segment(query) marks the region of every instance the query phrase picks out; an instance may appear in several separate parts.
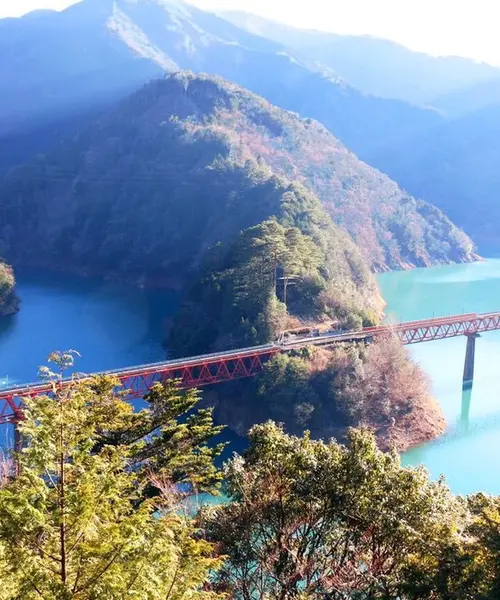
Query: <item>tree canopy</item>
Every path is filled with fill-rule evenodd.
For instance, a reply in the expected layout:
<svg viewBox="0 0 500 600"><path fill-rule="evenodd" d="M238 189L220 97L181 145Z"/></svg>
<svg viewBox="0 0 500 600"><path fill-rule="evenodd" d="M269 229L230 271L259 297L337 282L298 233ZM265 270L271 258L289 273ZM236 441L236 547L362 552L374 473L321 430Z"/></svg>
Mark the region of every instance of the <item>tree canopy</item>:
<svg viewBox="0 0 500 600"><path fill-rule="evenodd" d="M257 599L282 600L497 600L500 587L500 499L479 494L464 498L453 496L442 479L433 483L424 469L403 468L397 454L379 451L374 435L366 429L351 430L346 442L313 440L309 434L293 437L272 421L251 428L248 449L227 462L223 472L227 503L196 508L185 500L195 489L216 490L221 475L212 463L222 447L210 450L208 439L217 433L208 411L193 412L198 394L179 391L175 384L153 387L144 409L135 413L113 378L73 378L69 385L61 385L61 375L73 364L75 352L51 354L50 360L61 368L58 374L45 367L40 373L52 383L52 393L25 400L25 417L20 426L24 442L16 474L5 461L0 472L0 600L190 600Z"/></svg>
<svg viewBox="0 0 500 600"><path fill-rule="evenodd" d="M466 500L453 496L443 481L431 482L424 469L403 469L397 454L378 451L373 435L364 430L352 430L347 445L312 440L308 434L302 437L290 436L272 422L251 428L249 449L241 456L235 456L225 467L227 492L232 502L205 511L204 524L209 540L216 541L227 560L215 577L218 590L229 592L235 599L271 598L328 598L334 600L407 600L494 599L498 589L498 546L499 534L498 501L482 496Z"/></svg>
<svg viewBox="0 0 500 600"><path fill-rule="evenodd" d="M202 482L214 479L215 468L207 475L207 464L201 464L194 447L204 445L208 415L204 423L179 425L174 435L175 418L186 408L179 395L165 389L161 400L150 397L150 403L164 415L170 411L166 426L155 410L146 409L134 415L131 406L115 390L117 382L110 378L75 380L69 386L61 387L56 377L51 395L25 399L24 419L20 426L25 445L18 456L18 475L11 479L5 476L0 489L0 541L2 568L0 597L5 599L88 600L107 600L128 598L152 600L199 598L214 599L217 595L204 588L209 576L219 565L213 546L199 538L194 522L182 508L182 496L174 485L176 481ZM65 366L73 360L70 353L55 353L52 358ZM157 491L152 498L147 490L152 484ZM161 431L151 437L154 423ZM151 460L153 446L159 454ZM162 395L156 387L152 395ZM44 375L54 375L44 369Z"/></svg>

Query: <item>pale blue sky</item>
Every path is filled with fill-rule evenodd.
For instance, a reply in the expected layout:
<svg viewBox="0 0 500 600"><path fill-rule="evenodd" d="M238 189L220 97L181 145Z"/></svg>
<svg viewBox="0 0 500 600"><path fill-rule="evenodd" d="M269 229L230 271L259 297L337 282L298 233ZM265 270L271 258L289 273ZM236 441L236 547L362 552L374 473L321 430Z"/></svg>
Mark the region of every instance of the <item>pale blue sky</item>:
<svg viewBox="0 0 500 600"><path fill-rule="evenodd" d="M244 10L293 25L349 34L369 34L397 41L411 48L438 55L455 54L500 65L500 37L499 33L500 13L500 0L259 0L191 0L204 9L231 9ZM70 4L72 0L0 0L0 17L17 16L37 8L51 8L60 9Z"/></svg>

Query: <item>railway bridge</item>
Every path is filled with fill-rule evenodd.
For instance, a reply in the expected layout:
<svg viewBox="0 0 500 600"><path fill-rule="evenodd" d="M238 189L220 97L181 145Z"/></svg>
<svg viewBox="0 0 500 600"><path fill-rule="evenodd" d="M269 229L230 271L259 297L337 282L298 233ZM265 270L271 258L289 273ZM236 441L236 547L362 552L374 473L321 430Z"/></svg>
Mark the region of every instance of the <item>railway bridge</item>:
<svg viewBox="0 0 500 600"><path fill-rule="evenodd" d="M500 329L500 312L483 314L473 313L364 328L358 331L332 331L321 334L292 337L281 342L137 366L99 373L113 375L130 394L130 399L141 398L155 383L177 378L183 388L204 386L252 376L260 372L266 361L277 354L309 347L324 347L351 342L369 342L380 336L396 336L403 345L408 345L461 336L467 336L467 344L464 371L464 387L472 385L476 339L482 333ZM34 382L0 390L0 424L18 423L22 418L22 399L50 393L53 387L50 382ZM67 385L71 380L63 380L59 385Z"/></svg>

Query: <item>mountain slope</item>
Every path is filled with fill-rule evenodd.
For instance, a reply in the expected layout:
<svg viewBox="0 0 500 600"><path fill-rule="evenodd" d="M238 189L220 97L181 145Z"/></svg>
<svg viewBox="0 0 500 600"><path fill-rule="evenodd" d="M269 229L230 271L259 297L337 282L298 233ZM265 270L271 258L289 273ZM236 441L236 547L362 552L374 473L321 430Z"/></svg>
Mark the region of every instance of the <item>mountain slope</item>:
<svg viewBox="0 0 500 600"><path fill-rule="evenodd" d="M184 352L268 341L285 328L289 313L305 318L377 322L381 313L381 300L368 265L349 236L332 223L316 197L299 184L273 174L264 162L243 156L233 138L245 135L248 123L277 137L287 126L287 114L273 109L247 92L208 78L180 74L149 84L76 137L35 162L13 170L0 185L0 246L16 263L118 276L134 283L169 285L185 291L197 284L203 296L189 311L189 324L181 329L183 341L176 344ZM288 294L277 285L279 271L296 282Z"/></svg>
<svg viewBox="0 0 500 600"><path fill-rule="evenodd" d="M33 127L41 127L40 120L51 120L56 115L64 118L81 110L101 106L123 96L140 84L167 71L186 69L220 75L252 90L275 104L321 121L352 150L365 157L389 143L435 126L443 119L436 111L422 109L403 102L381 99L361 93L344 82L328 69L319 70L307 61L297 59L280 44L249 33L216 16L173 0L85 0L60 13L48 12L34 13L23 18L0 20L0 64L5 65L0 80L0 137L20 131L23 135Z"/></svg>
<svg viewBox="0 0 500 600"><path fill-rule="evenodd" d="M443 210L474 239L482 253L497 252L500 245L500 233L498 225L500 218L499 192L500 188L500 148L498 142L500 135L500 103L453 121L429 135L412 140L379 157L379 165L409 191L432 202Z"/></svg>
<svg viewBox="0 0 500 600"><path fill-rule="evenodd" d="M250 32L278 42L301 56L319 62L332 69L353 86L367 93L386 98L394 98L418 104L434 104L434 99L439 96L467 88L500 76L500 70L490 65L458 57L435 57L410 50L394 42L367 36L353 36L298 29L244 12L227 11L219 14L234 24Z"/></svg>
<svg viewBox="0 0 500 600"><path fill-rule="evenodd" d="M439 96L433 101L433 105L446 113L453 118L462 117L468 114L475 112L492 105L500 103L500 74L495 77L483 82L446 94Z"/></svg>
<svg viewBox="0 0 500 600"><path fill-rule="evenodd" d="M173 277L197 264L205 248L271 216L276 212L273 174L299 183L318 195L331 218L354 237L373 270L468 260L472 257L470 241L438 210L405 194L388 178L362 163L319 124L277 108L234 84L184 73L151 83L83 132L48 155L13 171L3 179L0 191L1 220L0 251L13 260L29 263L68 263L106 271L116 270L151 279L166 273ZM258 165L256 177L251 175L253 164Z"/></svg>

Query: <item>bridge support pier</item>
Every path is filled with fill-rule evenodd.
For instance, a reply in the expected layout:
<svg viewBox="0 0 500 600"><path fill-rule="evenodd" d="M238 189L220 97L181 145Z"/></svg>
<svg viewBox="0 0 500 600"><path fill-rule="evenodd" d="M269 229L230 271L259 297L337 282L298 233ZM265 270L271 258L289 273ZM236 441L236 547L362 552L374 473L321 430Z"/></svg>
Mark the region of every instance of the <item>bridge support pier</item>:
<svg viewBox="0 0 500 600"><path fill-rule="evenodd" d="M465 360L463 376L463 389L471 388L473 384L474 374L475 354L475 350L476 340L480 335L476 333L472 334L467 334L467 340L466 355Z"/></svg>

